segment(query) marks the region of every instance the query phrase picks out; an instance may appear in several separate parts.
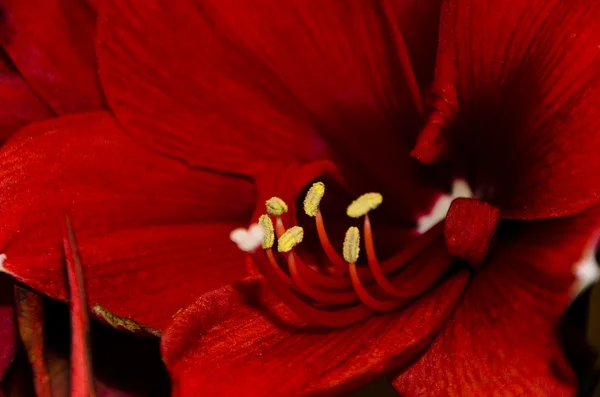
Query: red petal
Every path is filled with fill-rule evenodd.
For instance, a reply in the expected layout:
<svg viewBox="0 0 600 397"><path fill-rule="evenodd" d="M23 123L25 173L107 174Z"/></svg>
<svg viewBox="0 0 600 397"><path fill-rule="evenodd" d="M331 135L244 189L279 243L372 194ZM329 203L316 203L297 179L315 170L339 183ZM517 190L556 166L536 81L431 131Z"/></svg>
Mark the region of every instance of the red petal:
<svg viewBox="0 0 600 397"><path fill-rule="evenodd" d="M96 397L91 364L91 356L89 340L90 327L89 322L84 281L84 276L73 229L70 221L67 217L63 238L63 244L66 263L66 269L69 288L69 294L71 325L71 375L70 379L71 387L70 397Z"/></svg>
<svg viewBox="0 0 600 397"><path fill-rule="evenodd" d="M395 380L395 387L404 396L461 396L465 395L482 396L492 395L496 390L503 390L508 395L545 396L574 395L570 374L560 373L564 366L564 360L560 351L557 325L569 302L569 291L573 278L571 267L579 258L590 239L600 229L600 207L571 218L531 222L516 240L506 245L473 279L451 318L425 355Z"/></svg>
<svg viewBox="0 0 600 397"><path fill-rule="evenodd" d="M258 292L258 284L242 283L205 295L177 316L172 325L165 333L162 340L163 356L172 378L174 396L205 395L234 396L239 395L266 396L302 395L341 392L365 383L407 359L424 347L450 313L466 282L466 274L462 273L447 280L404 310L384 316L377 316L343 329L316 328L300 321L280 303L269 301L264 305L252 297L252 292Z"/></svg>
<svg viewBox="0 0 600 397"><path fill-rule="evenodd" d="M600 199L600 156L596 155L600 142L600 119L597 112L600 107L600 53L598 48L600 4L584 0L565 1L557 0L515 0L488 2L473 0L447 0L442 13L442 25L435 84L439 104L446 106L457 99L459 111L455 126L443 139L449 140L454 144L455 154L469 169L470 182L494 205L512 212L511 216L526 219L565 216L577 213L598 203ZM438 150L435 137L426 138L417 151ZM434 108L433 118L438 117Z"/></svg>
<svg viewBox="0 0 600 397"><path fill-rule="evenodd" d="M308 161L331 154L348 175L354 175L370 188L379 190L408 212L425 211L433 199L432 190L421 187L423 181L415 176L415 162L407 155L421 121L404 77L398 48L403 37L394 28L400 23L420 79L430 80L437 25L437 0L422 2L393 1L385 5L381 2L307 1L209 1L200 3L186 0L165 4L155 0L145 2L115 1L104 11L99 29L99 61L102 80L111 108L126 131L152 147L184 159L192 164L248 174L248 162L258 160Z"/></svg>
<svg viewBox="0 0 600 397"><path fill-rule="evenodd" d="M52 397L49 374L46 365L44 354L44 324L43 299L41 295L17 286L14 288L16 305L19 333L33 371L35 390L37 397Z"/></svg>
<svg viewBox="0 0 600 397"><path fill-rule="evenodd" d="M216 173L192 169L176 161L152 153L137 145L121 132L108 114L98 112L62 118L32 125L19 133L0 151L0 225L0 246L7 255L3 270L36 289L57 299L67 299L61 244L61 226L65 213L70 216L77 235L86 278L90 306L101 305L95 312L108 320L106 310L154 328L162 328L174 312L194 301L200 295L245 275L243 256L229 240L229 231L247 223L254 205L254 190L250 181ZM124 322L125 327L136 324Z"/></svg>
<svg viewBox="0 0 600 397"><path fill-rule="evenodd" d="M17 340L14 307L13 288L11 280L4 275L0 275L0 382L2 381L10 364L12 363L17 351ZM0 391L0 396L2 395Z"/></svg>
<svg viewBox="0 0 600 397"><path fill-rule="evenodd" d="M0 140L5 140L9 137L21 127L31 122L41 120L52 116L51 112L46 106L35 94L10 62L0 52L0 102L3 106L0 106Z"/></svg>
<svg viewBox="0 0 600 397"><path fill-rule="evenodd" d="M58 114L102 108L104 104L103 96L99 84L94 47L94 39L96 27L96 14L83 0L2 0L2 20L0 42L18 69L38 95Z"/></svg>

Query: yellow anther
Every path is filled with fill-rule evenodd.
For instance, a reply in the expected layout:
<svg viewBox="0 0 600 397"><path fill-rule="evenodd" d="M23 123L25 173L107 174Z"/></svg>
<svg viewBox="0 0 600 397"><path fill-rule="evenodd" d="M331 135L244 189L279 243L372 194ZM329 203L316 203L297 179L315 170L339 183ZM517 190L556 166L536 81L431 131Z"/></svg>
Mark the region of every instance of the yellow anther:
<svg viewBox="0 0 600 397"><path fill-rule="evenodd" d="M267 214L259 216L258 223L262 228L264 233L262 244L262 249L268 249L273 247L274 241L274 227L271 218Z"/></svg>
<svg viewBox="0 0 600 397"><path fill-rule="evenodd" d="M281 198L277 197L273 197L266 201L266 209L268 213L272 215L279 216L288 211L288 207L287 205Z"/></svg>
<svg viewBox="0 0 600 397"><path fill-rule="evenodd" d="M347 209L347 216L354 218L358 218L365 215L372 210L376 209L382 202L382 195L378 193L367 193L362 195L350 204Z"/></svg>
<svg viewBox="0 0 600 397"><path fill-rule="evenodd" d="M344 260L350 263L354 263L358 260L360 249L360 233L358 228L353 226L347 230L343 244L343 254Z"/></svg>
<svg viewBox="0 0 600 397"><path fill-rule="evenodd" d="M317 182L312 185L307 194L304 200L304 210L307 215L312 217L316 216L322 198L323 198L325 191L325 185L321 182Z"/></svg>
<svg viewBox="0 0 600 397"><path fill-rule="evenodd" d="M302 227L298 226L293 226L287 230L279 237L278 242L278 252L288 252L301 242L303 239L304 232Z"/></svg>

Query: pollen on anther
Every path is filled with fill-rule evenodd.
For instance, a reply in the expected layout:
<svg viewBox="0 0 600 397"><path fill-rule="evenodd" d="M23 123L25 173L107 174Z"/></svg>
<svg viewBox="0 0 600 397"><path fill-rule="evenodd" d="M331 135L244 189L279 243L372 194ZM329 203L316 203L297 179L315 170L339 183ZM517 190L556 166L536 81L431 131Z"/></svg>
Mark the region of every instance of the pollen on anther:
<svg viewBox="0 0 600 397"><path fill-rule="evenodd" d="M353 226L348 229L345 236L343 244L343 254L344 260L350 263L354 263L358 260L360 249L360 233L358 228Z"/></svg>
<svg viewBox="0 0 600 397"><path fill-rule="evenodd" d="M304 233L303 228L299 226L292 226L281 235L278 240L278 251L283 253L288 252L301 242L302 242Z"/></svg>
<svg viewBox="0 0 600 397"><path fill-rule="evenodd" d="M321 182L317 182L312 185L307 194L304 200L304 211L308 216L315 217L319 208L320 203L324 195L325 191L325 185Z"/></svg>
<svg viewBox="0 0 600 397"><path fill-rule="evenodd" d="M266 209L267 211L270 215L279 216L288 211L288 207L286 203L280 198L278 197L272 197L266 201Z"/></svg>
<svg viewBox="0 0 600 397"><path fill-rule="evenodd" d="M265 214L260 216L258 220L258 224L263 228L264 236L262 242L262 248L267 249L272 248L275 239L274 236L274 228L273 223L271 219L268 215Z"/></svg>
<svg viewBox="0 0 600 397"><path fill-rule="evenodd" d="M347 216L354 218L359 218L365 215L372 210L376 209L382 202L383 199L381 194L377 193L367 193L362 195L355 200L348 206L347 211Z"/></svg>

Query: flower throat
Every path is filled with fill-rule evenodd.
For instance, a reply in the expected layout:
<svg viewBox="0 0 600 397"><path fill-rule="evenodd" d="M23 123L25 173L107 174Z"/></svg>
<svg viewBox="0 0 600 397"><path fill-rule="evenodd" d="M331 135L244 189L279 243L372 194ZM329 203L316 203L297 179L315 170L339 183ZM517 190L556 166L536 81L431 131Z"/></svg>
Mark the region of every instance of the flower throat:
<svg viewBox="0 0 600 397"><path fill-rule="evenodd" d="M263 231L262 250L255 250L251 257L273 292L293 311L304 320L317 325L328 326L346 326L360 321L378 312L397 310L425 291L447 272L452 260L444 249L432 250L433 255L421 254L425 247L435 243L444 244L443 239L437 239L442 234L440 223L424 234L416 236L412 242L392 257L382 262L377 259L369 213L381 205L383 198L379 193L367 193L359 197L348 206L346 213L351 218L363 218L363 236L368 266L356 265L360 254L361 238L359 229L353 226L346 231L341 257L329 240L320 209L320 203L325 193L325 185L321 182L315 182L308 191L303 204L304 212L315 220L319 241L328 261L324 267L306 264L294 249L303 241L304 229L296 224L286 228L280 215L288 211L288 205L276 196L266 201L266 213L260 216L258 222ZM274 252L274 245L283 258L279 261ZM287 266L287 273L279 262L285 262Z"/></svg>

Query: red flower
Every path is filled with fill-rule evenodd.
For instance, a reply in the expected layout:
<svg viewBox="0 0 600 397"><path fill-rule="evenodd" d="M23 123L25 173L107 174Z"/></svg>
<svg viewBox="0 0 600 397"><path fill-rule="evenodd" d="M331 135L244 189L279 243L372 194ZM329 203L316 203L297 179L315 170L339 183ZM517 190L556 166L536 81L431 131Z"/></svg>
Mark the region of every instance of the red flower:
<svg viewBox="0 0 600 397"><path fill-rule="evenodd" d="M142 334L164 332L162 346L176 395L287 395L340 392L400 367L395 386L405 395L486 394L501 387L532 395L558 395L572 392L570 379L557 379L553 366L562 363L553 327L566 305L572 279L571 268L599 225L598 122L598 6L591 1L507 0L501 4L446 0L440 16L437 1L338 2L268 1L161 2L156 0L102 2L99 13L97 54L102 85L111 112L91 112L33 124L16 135L0 152L0 244L6 255L3 270L54 299L67 299L61 243L63 214L67 213L73 221L93 316ZM349 264L351 274L338 277L304 268L304 278L294 276L294 265L319 264L322 250L331 251L320 224L310 230L305 218L297 217L306 230L305 251L288 257L291 275L269 264L268 253L253 253L248 269L265 277L222 287L247 275L245 256L229 242L229 231L259 218L266 199L278 195L290 206L283 227L296 225L296 203L314 179L330 180L322 209L334 248L339 245L346 219L340 215L353 196L370 190L382 193L385 200L364 230L372 232L389 286L380 280L363 290L360 283L376 278L377 264L367 238L369 266ZM479 199L454 201L445 224L445 239L439 226L420 238L413 231L418 216L426 213L447 184L437 169L425 168L409 156L409 152L424 161L450 159L454 176L465 176ZM433 97L427 108L419 92L431 85ZM494 231L500 222L502 229L519 226L508 238ZM318 328L315 324L351 325L344 328ZM471 272L450 254L470 262ZM333 292L322 285L346 288Z"/></svg>

